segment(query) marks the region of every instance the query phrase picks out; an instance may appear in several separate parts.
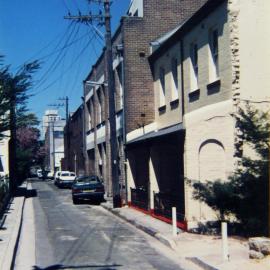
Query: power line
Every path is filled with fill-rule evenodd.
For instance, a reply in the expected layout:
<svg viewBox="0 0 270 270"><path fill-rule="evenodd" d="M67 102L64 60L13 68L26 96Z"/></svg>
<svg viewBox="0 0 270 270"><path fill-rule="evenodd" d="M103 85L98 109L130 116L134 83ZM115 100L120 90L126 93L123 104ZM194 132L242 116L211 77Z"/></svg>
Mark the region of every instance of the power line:
<svg viewBox="0 0 270 270"><path fill-rule="evenodd" d="M66 53L66 51L65 50L61 50L58 54L53 62L49 67L38 81L36 87L37 88L38 88L46 81L46 77L50 72L55 70L60 62L61 62ZM66 46L73 35L75 30L75 26L74 26L71 32L67 38L65 42L64 48ZM75 35L77 35L78 31L78 27L76 33Z"/></svg>
<svg viewBox="0 0 270 270"><path fill-rule="evenodd" d="M104 10L104 14L93 15L91 14L87 15L71 16L66 16L63 18L74 20L78 22L87 24L91 23L96 22L100 25L105 25L106 33L105 37L106 43L106 64L105 81L108 81L109 109L110 140L111 151L110 152L111 174L113 197L113 208L121 207L121 200L119 186L119 176L118 171L119 167L118 156L118 150L116 129L115 108L115 102L114 98L115 92L115 86L113 69L112 52L111 26L111 15L110 10L111 0L88 0L89 3L93 2L99 4L103 4Z"/></svg>
<svg viewBox="0 0 270 270"><path fill-rule="evenodd" d="M77 61L81 59L80 58L85 50L87 49L91 42L92 42L93 36L92 39L89 40L86 45L80 52L77 58L76 59L64 72L65 73L70 70ZM44 88L38 91L31 93L33 96L34 94L34 96L39 94L43 92L49 88L57 82L62 75L63 77L63 74L62 74L59 76L48 85Z"/></svg>

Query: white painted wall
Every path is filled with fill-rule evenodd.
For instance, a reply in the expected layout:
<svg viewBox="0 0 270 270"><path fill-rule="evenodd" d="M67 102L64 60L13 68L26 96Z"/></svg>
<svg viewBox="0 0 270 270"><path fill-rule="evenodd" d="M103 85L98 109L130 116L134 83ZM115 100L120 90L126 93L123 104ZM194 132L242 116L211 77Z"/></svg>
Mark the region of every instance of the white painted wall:
<svg viewBox="0 0 270 270"><path fill-rule="evenodd" d="M188 179L201 181L212 180L218 178L226 180L233 170L234 168L233 158L234 148L234 120L231 115L233 108L232 100L227 101L221 102L212 105L206 106L185 115L184 120L186 131L185 158L185 174ZM192 196L192 188L186 184L185 189L186 218L187 218L189 228L196 226L198 221L203 221L216 219L215 213L208 207L204 204L194 200ZM218 145L214 143L216 141L220 143Z"/></svg>
<svg viewBox="0 0 270 270"><path fill-rule="evenodd" d="M270 70L269 66L270 60L270 0L235 0L236 4L238 1L239 15L239 38L240 60L240 79L241 99L249 99L257 101L270 100Z"/></svg>
<svg viewBox="0 0 270 270"><path fill-rule="evenodd" d="M143 0L132 0L128 11L128 14L130 14L130 16L134 16L134 14L138 9L138 17L143 17Z"/></svg>

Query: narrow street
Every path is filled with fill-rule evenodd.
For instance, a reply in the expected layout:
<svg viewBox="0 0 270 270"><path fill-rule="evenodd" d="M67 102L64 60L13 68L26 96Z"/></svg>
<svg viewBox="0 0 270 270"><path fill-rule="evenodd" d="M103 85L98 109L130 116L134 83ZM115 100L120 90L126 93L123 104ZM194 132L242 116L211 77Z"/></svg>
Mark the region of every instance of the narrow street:
<svg viewBox="0 0 270 270"><path fill-rule="evenodd" d="M29 269L30 264L33 269L115 269L144 269L148 270L155 269L174 269L172 270L182 269L176 261L172 260L171 251L154 239L144 234L123 221L115 217L98 205L88 204L73 205L71 198L69 189L59 189L51 182L31 181L32 188L37 191L32 193L33 197L29 197L26 201L22 231L15 263L15 270Z"/></svg>

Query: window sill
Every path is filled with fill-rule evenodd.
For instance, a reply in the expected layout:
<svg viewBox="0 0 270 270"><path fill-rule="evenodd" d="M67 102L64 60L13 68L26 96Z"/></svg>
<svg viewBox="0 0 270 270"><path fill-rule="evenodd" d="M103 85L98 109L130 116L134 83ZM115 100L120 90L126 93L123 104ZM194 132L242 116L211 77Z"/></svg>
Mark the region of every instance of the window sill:
<svg viewBox="0 0 270 270"><path fill-rule="evenodd" d="M209 95L214 94L220 91L220 88L221 82L220 78L217 78L216 80L208 84L207 85L207 91Z"/></svg>
<svg viewBox="0 0 270 270"><path fill-rule="evenodd" d="M216 80L212 82L207 84L207 89L218 86L220 86L221 80L220 82L220 78L217 78Z"/></svg>
<svg viewBox="0 0 270 270"><path fill-rule="evenodd" d="M177 107L178 107L179 103L179 99L178 98L170 102L171 109L173 109Z"/></svg>
<svg viewBox="0 0 270 270"><path fill-rule="evenodd" d="M189 101L192 102L197 101L199 99L200 95L200 89L198 89L190 91L188 95L189 95Z"/></svg>
<svg viewBox="0 0 270 270"><path fill-rule="evenodd" d="M166 105L162 105L164 106L160 106L158 109L159 113L163 113L166 112Z"/></svg>
<svg viewBox="0 0 270 270"><path fill-rule="evenodd" d="M105 126L105 121L103 121L96 126L97 128L98 129L104 126Z"/></svg>

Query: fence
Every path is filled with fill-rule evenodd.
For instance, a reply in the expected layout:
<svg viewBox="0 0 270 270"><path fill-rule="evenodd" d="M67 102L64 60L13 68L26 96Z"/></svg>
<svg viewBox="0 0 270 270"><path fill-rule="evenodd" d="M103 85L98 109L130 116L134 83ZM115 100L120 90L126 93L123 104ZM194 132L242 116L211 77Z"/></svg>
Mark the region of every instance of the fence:
<svg viewBox="0 0 270 270"><path fill-rule="evenodd" d="M139 208L147 211L149 210L148 199L148 191L146 189L142 188L131 188L131 201L132 205Z"/></svg>
<svg viewBox="0 0 270 270"><path fill-rule="evenodd" d="M161 193L163 192L155 193L154 191L154 213L155 215L164 217L168 219L172 219L172 207L176 207L177 211L179 208L179 201L177 197L171 194L167 193ZM182 222L185 221L185 215L183 214L178 211L176 212L177 220L178 222Z"/></svg>
<svg viewBox="0 0 270 270"><path fill-rule="evenodd" d="M2 219L3 213L7 204L9 196L9 179L5 176L1 176L0 179L0 220Z"/></svg>

